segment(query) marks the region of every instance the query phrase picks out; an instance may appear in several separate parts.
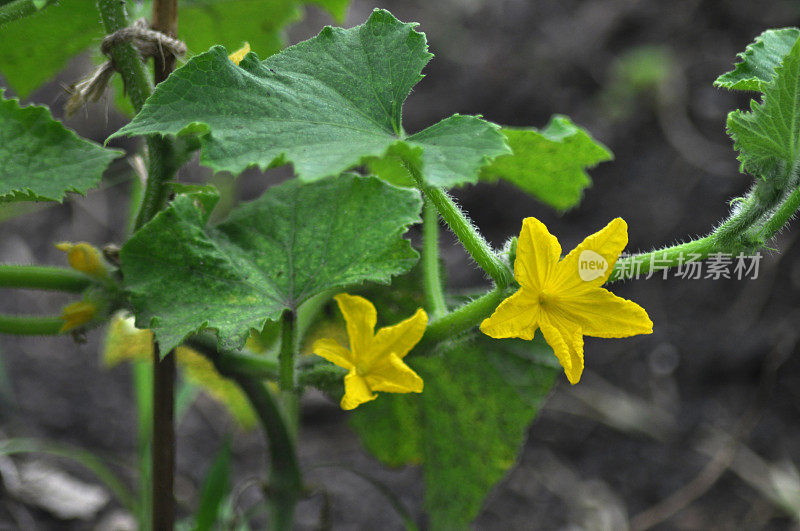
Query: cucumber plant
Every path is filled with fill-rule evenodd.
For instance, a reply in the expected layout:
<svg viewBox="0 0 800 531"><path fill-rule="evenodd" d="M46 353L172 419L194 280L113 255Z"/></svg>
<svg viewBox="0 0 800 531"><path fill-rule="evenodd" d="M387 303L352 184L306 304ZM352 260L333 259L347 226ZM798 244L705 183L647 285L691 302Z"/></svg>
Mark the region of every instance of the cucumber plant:
<svg viewBox="0 0 800 531"><path fill-rule="evenodd" d="M363 24L347 29L327 26L315 37L280 51L280 27L298 17L303 2L239 0L129 3L100 0L91 9L77 1L0 0L1 68L10 86L23 97L101 35L108 59L97 94L110 82L133 119L107 139L142 138L146 163L144 191L133 202L133 233L116 249L99 250L89 243L59 243L71 267L0 265L0 287L57 290L79 297L52 317L0 315L0 333L79 336L92 328L108 326L107 358L153 361L152 496L149 510L155 530L173 527L174 405L175 363L251 424L260 423L269 441L269 472L265 487L273 529L291 528L297 502L308 495L297 454L299 399L307 388L320 388L350 414L351 424L368 449L388 465L419 463L424 470L425 502L431 528L464 528L476 517L488 492L513 464L526 432L562 369L570 383L578 384L585 364L583 336L618 338L650 333L654 326L644 308L607 290L614 281L648 278L686 263L748 257L765 248L800 208L800 45L797 28L766 31L740 55L741 62L714 82L718 87L756 92L749 111L733 110L726 122L743 170L755 177L751 191L731 202L731 215L705 236L649 252L626 254L628 224L616 217L565 255L556 237L536 218L527 217L501 250L493 248L450 195L449 189L479 182L506 181L559 212L576 207L590 181L587 170L613 157L609 150L566 116L555 115L544 128L508 128L475 116L453 114L416 133L403 129L403 104L431 59L425 34L384 10L375 10ZM123 153L78 137L41 106L23 106L0 91L0 202L63 201L97 187L106 168ZM247 169L291 165L295 177L232 209L221 222L211 222L222 193L213 184L179 184L175 172L195 156L212 171L238 175ZM446 291L437 243L443 222L493 284L467 301ZM196 525L211 526L227 487L227 448L210 472ZM14 40L57 26L68 45L41 49L42 61L20 54ZM179 39L195 54L173 71L174 56L162 47ZM340 20L346 8L344 0L313 0ZM404 236L410 226L422 223L418 249ZM131 19L153 9L149 26ZM144 66L149 57L155 62L153 75Z"/></svg>

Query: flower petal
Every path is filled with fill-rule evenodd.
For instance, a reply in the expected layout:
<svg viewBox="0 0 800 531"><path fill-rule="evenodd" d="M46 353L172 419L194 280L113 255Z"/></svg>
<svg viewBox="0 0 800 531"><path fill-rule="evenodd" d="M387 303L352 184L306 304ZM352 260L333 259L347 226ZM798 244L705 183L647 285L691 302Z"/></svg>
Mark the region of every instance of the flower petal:
<svg viewBox="0 0 800 531"><path fill-rule="evenodd" d="M345 393L340 403L340 407L345 410L351 410L363 403L373 400L378 397L369 388L364 378L360 376L353 371L344 377Z"/></svg>
<svg viewBox="0 0 800 531"><path fill-rule="evenodd" d="M342 293L334 297L345 319L353 360L358 360L369 351L377 319L376 310L372 303L363 297L350 295L346 293Z"/></svg>
<svg viewBox="0 0 800 531"><path fill-rule="evenodd" d="M62 309L61 318L65 321L59 331L61 333L69 331L80 327L88 323L94 319L97 314L98 310L97 306L91 302L82 300L69 304Z"/></svg>
<svg viewBox="0 0 800 531"><path fill-rule="evenodd" d="M373 339L371 346L371 355L377 358L392 353L396 355L401 359L420 341L427 327L428 317L425 311L420 308L414 315L392 326L385 327L378 330Z"/></svg>
<svg viewBox="0 0 800 531"><path fill-rule="evenodd" d="M550 313L542 312L539 323L546 341L550 345L563 368L570 383L575 384L579 382L584 366L582 329L578 325L565 319L555 316Z"/></svg>
<svg viewBox="0 0 800 531"><path fill-rule="evenodd" d="M556 292L567 292L601 286L608 279L619 256L627 244L628 239L626 222L621 218L615 218L599 231L587 237L560 262L555 269L549 288ZM597 271L597 275L581 275L580 269L586 262L603 262L605 270L584 271L590 273Z"/></svg>
<svg viewBox="0 0 800 531"><path fill-rule="evenodd" d="M249 42L245 42L243 46L239 49L229 55L229 59L238 66L241 61L251 50Z"/></svg>
<svg viewBox="0 0 800 531"><path fill-rule="evenodd" d="M345 369L350 370L355 369L355 363L352 358L352 353L347 349L341 346L336 340L328 338L323 338L314 342L312 349L313 353Z"/></svg>
<svg viewBox="0 0 800 531"><path fill-rule="evenodd" d="M85 242L74 243L66 242L60 242L55 245L56 248L67 253L67 258L71 267L76 270L97 278L105 278L108 274L107 270L102 257L101 251L90 244Z"/></svg>
<svg viewBox="0 0 800 531"><path fill-rule="evenodd" d="M516 337L528 340L532 340L535 334L540 312L538 300L527 288L523 287L505 300L497 307L492 315L481 323L480 330L485 334L495 339Z"/></svg>
<svg viewBox="0 0 800 531"><path fill-rule="evenodd" d="M566 318L576 323L581 327L583 334L603 338L619 338L642 334L650 334L653 330L653 324L644 308L633 302L617 296L604 288L595 288L580 294L559 298L556 311L563 314Z"/></svg>
<svg viewBox="0 0 800 531"><path fill-rule="evenodd" d="M520 285L535 289L541 290L561 255L561 248L556 237L551 234L545 225L536 218L530 217L524 219L517 246L517 254L514 266L514 277Z"/></svg>
<svg viewBox="0 0 800 531"><path fill-rule="evenodd" d="M422 392L423 388L423 379L409 367L396 355L392 353L371 369L365 377L366 382L373 391L393 392L394 393Z"/></svg>

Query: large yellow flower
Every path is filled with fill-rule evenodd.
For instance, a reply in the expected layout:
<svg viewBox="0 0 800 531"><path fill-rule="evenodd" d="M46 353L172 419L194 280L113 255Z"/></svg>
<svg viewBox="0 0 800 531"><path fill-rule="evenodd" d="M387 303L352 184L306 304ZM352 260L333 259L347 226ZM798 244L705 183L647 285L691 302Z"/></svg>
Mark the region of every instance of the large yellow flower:
<svg viewBox="0 0 800 531"><path fill-rule="evenodd" d="M318 339L313 346L314 353L349 371L344 380L345 392L340 404L342 409L350 410L377 397L375 391L399 393L423 392L423 380L401 360L420 340L427 326L427 314L421 308L411 317L397 324L374 331L377 320L375 307L365 298L342 293L334 297L345 319L350 345L349 351L332 338Z"/></svg>
<svg viewBox="0 0 800 531"><path fill-rule="evenodd" d="M492 315L483 321L480 327L482 332L494 338L515 337L532 340L537 328L541 329L545 339L553 349L570 382L574 384L579 381L584 367L583 335L607 338L617 338L652 333L653 324L644 309L631 301L620 298L601 287L611 274L614 264L627 243L627 224L620 218L616 218L600 231L588 237L562 260L559 242L538 219L525 218L518 241L517 255L514 267L514 275L521 288L500 304Z"/></svg>

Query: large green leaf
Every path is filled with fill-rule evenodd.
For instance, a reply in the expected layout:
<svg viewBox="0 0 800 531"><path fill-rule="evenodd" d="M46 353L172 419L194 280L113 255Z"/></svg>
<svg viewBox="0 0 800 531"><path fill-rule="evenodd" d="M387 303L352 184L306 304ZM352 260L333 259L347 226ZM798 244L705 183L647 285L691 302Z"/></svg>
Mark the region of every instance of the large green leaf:
<svg viewBox="0 0 800 531"><path fill-rule="evenodd" d="M191 60L159 86L135 119L112 136L152 134L198 134L202 145L201 162L213 168L238 173L250 166L268 167L291 161L298 176L309 181L337 174L371 157L382 157L396 142L421 150L426 179L431 184L446 186L475 181L479 169L490 157L509 152L497 127L476 117L454 116L408 137L401 126L401 106L414 85L421 79L421 70L430 59L424 34L416 32L413 24L403 24L386 11L376 9L365 24L349 29L327 27L316 37L289 48L261 62L251 53L237 66L227 59L228 51L219 46Z"/></svg>
<svg viewBox="0 0 800 531"><path fill-rule="evenodd" d="M757 37L755 41L746 47L745 51L737 55L742 60L735 65L734 69L718 77L714 82L714 86L734 90L763 91L766 84L770 83L775 71L800 37L800 29L793 28L773 29L765 31Z"/></svg>
<svg viewBox="0 0 800 531"><path fill-rule="evenodd" d="M179 195L170 206L134 235L122 248L121 255L125 286L131 292L138 328L152 328L164 352L179 344L188 334L206 328L216 329L222 348L241 348L251 328L261 330L267 320L277 320L284 309L295 309L306 300L329 289L358 284L364 281L388 282L392 276L409 270L417 260L417 254L402 237L408 225L419 221L420 197L416 191L393 187L375 178L345 175L314 183L303 183L295 180L271 189L258 199L234 209L227 221L215 227L206 226L209 202L194 195Z"/></svg>
<svg viewBox="0 0 800 531"><path fill-rule="evenodd" d="M24 97L65 67L69 59L86 49L104 34L95 2L87 0L60 0L55 4L51 4L35 15L8 23L0 28L0 72L8 85L15 90L19 96Z"/></svg>
<svg viewBox="0 0 800 531"><path fill-rule="evenodd" d="M513 153L509 155L499 156L481 171L481 179L491 181L503 178L547 204L559 210L566 210L575 206L580 202L584 189L592 184L586 170L601 162L611 160L614 155L604 146L595 140L583 129L575 125L566 116L554 116L543 130L503 128L503 132Z"/></svg>
<svg viewBox="0 0 800 531"><path fill-rule="evenodd" d="M4 89L0 89L0 202L19 200L46 200L61 201L67 192L85 193L89 188L97 185L110 161L119 156L121 152L105 148L81 138L53 118L47 108L40 106L20 107L18 100L3 98Z"/></svg>
<svg viewBox="0 0 800 531"><path fill-rule="evenodd" d="M751 112L733 111L728 115L727 128L734 141L734 148L739 151L739 159L744 170L756 176L782 179L796 171L800 160L800 77L800 41L796 41L779 66L775 68L773 82L763 85L764 91L761 102L751 100Z"/></svg>
<svg viewBox="0 0 800 531"><path fill-rule="evenodd" d="M430 526L435 529L465 528L477 516L488 493L515 462L529 425L536 416L559 371L557 362L547 344L539 337L532 342L517 340L490 340L480 337L472 341L450 345L439 354L405 360L424 378L424 392L419 395L395 395L384 393L376 400L360 406L351 417L352 424L369 450L387 464L423 463L426 505L431 517Z"/></svg>

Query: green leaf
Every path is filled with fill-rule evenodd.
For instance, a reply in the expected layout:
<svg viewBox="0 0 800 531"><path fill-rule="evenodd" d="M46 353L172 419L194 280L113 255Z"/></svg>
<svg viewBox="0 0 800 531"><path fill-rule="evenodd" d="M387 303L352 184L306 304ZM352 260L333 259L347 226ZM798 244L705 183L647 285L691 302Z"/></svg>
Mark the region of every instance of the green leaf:
<svg viewBox="0 0 800 531"><path fill-rule="evenodd" d="M797 41L777 68L772 82L763 86L764 91L761 103L755 100L751 100L751 113L738 110L729 113L727 121L727 129L734 141L734 148L739 151L739 158L743 170L763 178L777 178L782 179L794 172L800 163L800 123L797 118L800 114L800 41Z"/></svg>
<svg viewBox="0 0 800 531"><path fill-rule="evenodd" d="M351 417L352 424L367 448L381 460L391 465L422 462L424 475L426 506L431 516L430 524L433 529L465 528L477 516L488 493L515 462L529 425L536 416L559 371L558 364L549 347L539 336L532 342L517 340L489 340L481 337L447 347L441 354L405 360L423 377L425 388L421 395L394 395L382 392L377 400L360 406Z"/></svg>
<svg viewBox="0 0 800 531"><path fill-rule="evenodd" d="M40 11L55 0L4 0L0 2L0 26L12 21L32 15Z"/></svg>
<svg viewBox="0 0 800 531"><path fill-rule="evenodd" d="M475 117L456 115L408 137L401 127L401 108L412 87L421 79L421 70L430 59L424 34L416 32L413 24L403 24L386 11L376 9L365 24L349 29L327 27L316 37L289 48L261 62L251 53L237 66L227 59L228 52L219 46L191 60L160 85L133 121L113 135L198 134L202 147L201 162L216 170L238 173L251 166L267 167L292 162L298 176L308 181L338 174L373 157L382 157L393 144L401 144L413 149L421 149L425 175L430 184L445 186L476 181L479 168L490 158L508 151L498 127Z"/></svg>
<svg viewBox="0 0 800 531"><path fill-rule="evenodd" d="M270 189L261 198L235 208L227 221L215 227L206 227L208 212L193 195L179 195L170 206L134 235L122 248L121 255L125 286L131 292L138 328L152 328L165 353L191 333L208 327L217 331L222 348L240 349L251 328L261 330L267 320L277 320L284 309L295 309L306 300L329 289L357 284L365 281L388 282L392 276L410 270L419 256L402 237L408 225L418 222L421 199L416 191L396 188L375 178L344 175L333 179L307 184L295 180Z"/></svg>
<svg viewBox="0 0 800 531"><path fill-rule="evenodd" d="M609 150L590 136L588 132L572 123L568 117L555 115L543 130L503 128L503 132L513 153L498 157L481 171L481 179L492 182L503 178L545 203L559 210L568 210L580 202L584 189L591 185L591 180L586 172L586 168L592 168L601 162L612 160L613 156Z"/></svg>
<svg viewBox="0 0 800 531"><path fill-rule="evenodd" d="M800 36L800 29L792 28L773 29L767 30L757 37L755 41L746 47L745 52L737 54L741 61L735 65L734 69L718 77L714 82L714 86L734 90L758 91L763 92L766 85L770 83L777 68L795 44Z"/></svg>
<svg viewBox="0 0 800 531"><path fill-rule="evenodd" d="M88 189L98 184L104 171L111 161L121 155L119 151L104 148L92 142L81 138L54 119L47 108L42 106L32 106L20 107L17 99L5 99L3 95L4 90L0 88L0 202L22 200L43 200L61 201L67 192L85 193Z"/></svg>
<svg viewBox="0 0 800 531"><path fill-rule="evenodd" d="M456 114L416 134L407 137L404 142L392 145L382 157L369 157L362 160L372 172L391 183L401 186L415 186L414 180L406 168L406 164L416 166L428 184L435 186L450 187L477 181L480 169L490 162L493 156L510 154L510 149L506 146L498 126L474 116L464 116Z"/></svg>
<svg viewBox="0 0 800 531"><path fill-rule="evenodd" d="M32 16L3 25L0 31L0 71L10 87L21 97L25 97L64 68L70 59L98 42L105 35L95 3L85 0L60 0ZM190 52L202 52L216 43L238 48L244 41L249 41L253 49L264 56L277 52L285 45L284 28L302 17L301 5L315 4L329 12L338 21L342 21L350 0L192 0L181 3L179 37L186 42ZM143 4L129 2L132 19L138 16L148 16L151 10L147 1ZM43 0L18 0L2 6L11 12L12 4L24 4L24 14L28 14L30 7L44 6ZM115 92L119 95L121 84L113 81ZM0 26L4 20L0 10ZM122 110L130 111L126 104Z"/></svg>
<svg viewBox="0 0 800 531"><path fill-rule="evenodd" d="M217 520L223 500L229 488L230 464L230 441L226 440L223 446L218 453L205 479L198 509L195 519L194 531L209 531Z"/></svg>
<svg viewBox="0 0 800 531"><path fill-rule="evenodd" d="M0 72L8 84L21 97L25 97L64 68L70 59L96 42L103 36L103 28L94 2L83 0L59 0L57 4L52 4L36 14L0 27Z"/></svg>

